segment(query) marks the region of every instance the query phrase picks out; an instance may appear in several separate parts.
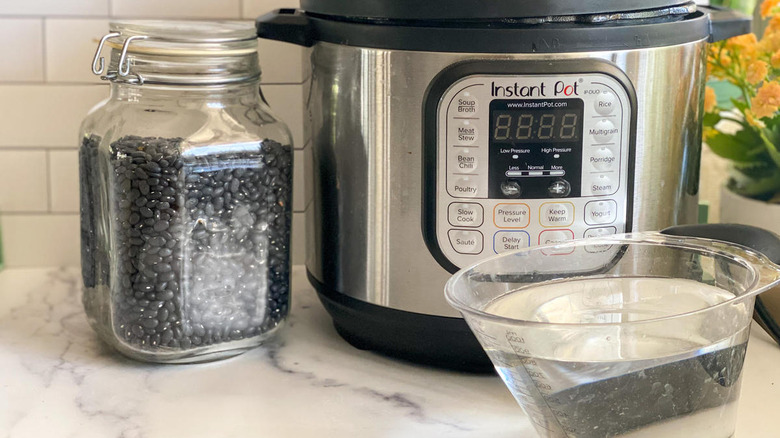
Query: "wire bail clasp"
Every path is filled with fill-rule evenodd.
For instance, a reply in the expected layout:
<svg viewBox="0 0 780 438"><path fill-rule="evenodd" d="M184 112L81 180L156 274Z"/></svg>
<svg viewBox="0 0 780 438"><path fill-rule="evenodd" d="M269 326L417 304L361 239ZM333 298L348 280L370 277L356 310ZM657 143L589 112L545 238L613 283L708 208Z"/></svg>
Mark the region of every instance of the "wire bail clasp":
<svg viewBox="0 0 780 438"><path fill-rule="evenodd" d="M131 42L135 40L144 40L149 36L137 35L126 37L121 50L117 71L107 71L105 75L101 76L101 79L110 81L121 80L125 82L143 85L144 79L138 74L130 72L130 62L127 56L127 53ZM105 69L105 61L101 54L104 45L107 40L121 36L120 32L112 32L102 37L98 45L92 65L92 72L96 75L102 75Z"/></svg>
<svg viewBox="0 0 780 438"><path fill-rule="evenodd" d="M92 71L94 75L99 75L103 74L105 67L105 61L104 57L100 56L104 45L107 40L113 38L120 36L120 32L113 32L107 34L103 36L99 42L93 61L92 66Z"/></svg>

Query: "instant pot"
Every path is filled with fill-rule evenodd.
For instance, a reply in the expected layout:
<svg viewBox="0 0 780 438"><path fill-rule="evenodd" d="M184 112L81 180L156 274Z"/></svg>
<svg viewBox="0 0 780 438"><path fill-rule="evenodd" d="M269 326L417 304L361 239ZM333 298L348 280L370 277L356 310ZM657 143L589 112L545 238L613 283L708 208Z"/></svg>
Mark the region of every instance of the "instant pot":
<svg viewBox="0 0 780 438"><path fill-rule="evenodd" d="M314 160L314 205L308 219L307 272L341 336L355 346L434 365L463 369L487 369L490 363L463 320L445 301L442 290L449 275L486 257L535 245L696 222L706 43L749 32L749 19L732 11L707 9L677 0L583 1L477 0L375 0L369 1L301 0L301 9L280 9L257 19L258 36L310 47L311 81L306 103Z"/></svg>

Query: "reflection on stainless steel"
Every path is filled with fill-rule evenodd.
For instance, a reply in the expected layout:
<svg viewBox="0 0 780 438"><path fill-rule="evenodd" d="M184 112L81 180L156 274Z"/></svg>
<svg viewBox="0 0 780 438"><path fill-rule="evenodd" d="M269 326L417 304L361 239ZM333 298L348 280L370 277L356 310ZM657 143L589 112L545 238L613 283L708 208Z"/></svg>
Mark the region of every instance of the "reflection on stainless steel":
<svg viewBox="0 0 780 438"><path fill-rule="evenodd" d="M595 58L609 60L625 71L634 84L638 98L632 229L654 230L678 223L696 222L701 128L701 95L706 41L682 45L640 50L550 55L493 55L377 50L318 42L311 50L312 66L311 92L306 101L313 141L314 171L314 213L307 215L309 238L307 265L312 275L326 287L363 301L395 309L446 316L458 316L444 301L442 290L449 273L436 262L424 243L421 226L422 184L422 108L428 84L442 69L458 61L479 59L500 60L528 60Z"/></svg>

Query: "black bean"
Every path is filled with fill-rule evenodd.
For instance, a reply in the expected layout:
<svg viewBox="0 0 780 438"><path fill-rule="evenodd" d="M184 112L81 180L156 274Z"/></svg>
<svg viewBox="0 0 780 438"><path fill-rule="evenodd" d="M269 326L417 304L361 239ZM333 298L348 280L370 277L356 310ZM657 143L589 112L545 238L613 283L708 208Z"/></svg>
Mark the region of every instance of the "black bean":
<svg viewBox="0 0 780 438"><path fill-rule="evenodd" d="M262 141L260 154L228 151L211 156L180 156L181 139L126 136L112 143L109 171L114 173L116 193L112 194L116 216L114 255L118 263L116 283L121 288L113 295L114 323L119 337L136 347L155 351L160 348L186 349L201 345L211 345L264 334L286 316L289 297L289 253L291 148L269 140ZM92 231L100 208L86 204L93 216L82 214L82 262L85 285L108 284L109 273L96 274L107 262L96 265L94 256L102 246L90 242L84 230ZM94 180L82 179L82 200L93 201L99 192L90 188L99 186L106 178L96 173L96 146L86 147L86 140L79 154L82 166L91 168ZM227 167L252 162L261 164L256 167ZM267 298L258 306L259 297ZM267 270L259 269L266 263Z"/></svg>

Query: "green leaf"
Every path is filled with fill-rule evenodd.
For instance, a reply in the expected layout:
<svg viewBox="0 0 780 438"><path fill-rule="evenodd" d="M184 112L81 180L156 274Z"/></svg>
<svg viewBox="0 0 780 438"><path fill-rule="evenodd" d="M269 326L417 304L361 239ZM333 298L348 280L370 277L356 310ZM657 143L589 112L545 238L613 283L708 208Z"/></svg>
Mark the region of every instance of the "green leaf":
<svg viewBox="0 0 780 438"><path fill-rule="evenodd" d="M744 113L748 108L748 103L742 100L737 100L739 99L732 98L731 101L735 108L737 108L740 112L744 114Z"/></svg>
<svg viewBox="0 0 780 438"><path fill-rule="evenodd" d="M750 162L755 161L758 156L765 152L764 146L761 137L752 129L743 129L732 135L719 133L707 139L706 141L710 148L715 154L727 159L738 162Z"/></svg>
<svg viewBox="0 0 780 438"><path fill-rule="evenodd" d="M703 119L703 126L708 127L713 127L719 122L723 119L722 118L719 113L705 113Z"/></svg>

